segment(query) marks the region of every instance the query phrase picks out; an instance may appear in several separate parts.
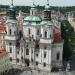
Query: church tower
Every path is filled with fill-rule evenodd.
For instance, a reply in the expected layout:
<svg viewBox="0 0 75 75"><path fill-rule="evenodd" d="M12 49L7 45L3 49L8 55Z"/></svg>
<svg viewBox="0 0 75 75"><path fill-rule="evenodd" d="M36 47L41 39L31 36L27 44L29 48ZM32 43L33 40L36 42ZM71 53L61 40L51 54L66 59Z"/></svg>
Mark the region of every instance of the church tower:
<svg viewBox="0 0 75 75"><path fill-rule="evenodd" d="M51 20L51 9L49 5L49 0L47 0L47 4L45 6L44 15L44 19L47 20Z"/></svg>
<svg viewBox="0 0 75 75"><path fill-rule="evenodd" d="M45 5L45 9L44 9L44 19L42 20L42 22L41 22L41 37L40 37L39 48L40 48L40 52L39 55L40 55L41 61L39 61L42 65L41 64L39 68L43 69L44 71L51 71L51 52L52 52L52 43L53 43L53 22L51 21L51 10L50 10L49 2L47 1L47 4ZM42 65L43 65L43 66Z"/></svg>
<svg viewBox="0 0 75 75"><path fill-rule="evenodd" d="M13 4L13 0L12 1L11 5L8 11L9 19L7 19L6 24L6 34L5 38L6 42L6 51L9 53L10 61L13 65L14 64L16 63L16 41L18 37L18 23L16 19L16 15L15 6Z"/></svg>

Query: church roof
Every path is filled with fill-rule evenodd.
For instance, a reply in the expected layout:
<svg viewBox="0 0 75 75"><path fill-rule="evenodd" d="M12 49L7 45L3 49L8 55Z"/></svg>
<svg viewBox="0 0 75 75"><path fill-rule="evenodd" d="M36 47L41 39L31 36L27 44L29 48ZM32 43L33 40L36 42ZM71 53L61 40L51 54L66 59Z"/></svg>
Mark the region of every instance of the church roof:
<svg viewBox="0 0 75 75"><path fill-rule="evenodd" d="M7 54L7 52L3 50L0 50L0 57L6 56Z"/></svg>
<svg viewBox="0 0 75 75"><path fill-rule="evenodd" d="M3 25L0 25L0 33L5 33L6 29L7 28Z"/></svg>
<svg viewBox="0 0 75 75"><path fill-rule="evenodd" d="M9 19L5 22L8 23L17 23L17 20L15 19Z"/></svg>
<svg viewBox="0 0 75 75"><path fill-rule="evenodd" d="M51 26L52 24L53 26L53 22L48 20L44 20L40 23L43 25L46 24Z"/></svg>
<svg viewBox="0 0 75 75"><path fill-rule="evenodd" d="M61 32L60 29L55 26L53 30L54 41L55 43L59 43L62 42Z"/></svg>
<svg viewBox="0 0 75 75"><path fill-rule="evenodd" d="M30 22L28 21L33 22L40 22L42 20L41 17L30 15L32 16L28 16L24 18L24 21L27 21Z"/></svg>

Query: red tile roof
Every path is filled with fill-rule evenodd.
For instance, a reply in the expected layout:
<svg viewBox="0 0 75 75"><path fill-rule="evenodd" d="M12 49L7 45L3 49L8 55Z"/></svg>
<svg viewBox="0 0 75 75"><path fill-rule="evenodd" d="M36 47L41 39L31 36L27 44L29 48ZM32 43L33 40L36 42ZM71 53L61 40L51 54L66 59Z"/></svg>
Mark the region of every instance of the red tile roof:
<svg viewBox="0 0 75 75"><path fill-rule="evenodd" d="M8 53L4 50L0 50L0 57L6 56Z"/></svg>
<svg viewBox="0 0 75 75"><path fill-rule="evenodd" d="M6 31L6 27L4 25L0 25L0 33L5 32Z"/></svg>
<svg viewBox="0 0 75 75"><path fill-rule="evenodd" d="M56 27L54 27L53 34L54 38L54 42L58 43L61 42L62 42L61 33L60 29Z"/></svg>

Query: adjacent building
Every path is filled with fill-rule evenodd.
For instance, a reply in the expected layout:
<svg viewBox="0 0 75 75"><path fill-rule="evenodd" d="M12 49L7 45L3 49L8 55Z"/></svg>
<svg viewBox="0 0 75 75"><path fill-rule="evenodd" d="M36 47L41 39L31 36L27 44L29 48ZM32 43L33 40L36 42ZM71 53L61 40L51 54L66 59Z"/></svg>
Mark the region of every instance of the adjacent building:
<svg viewBox="0 0 75 75"><path fill-rule="evenodd" d="M8 72L11 67L9 63L11 63L9 61L9 57L7 52L2 50L0 50L0 75L2 75L6 73L4 72Z"/></svg>
<svg viewBox="0 0 75 75"><path fill-rule="evenodd" d="M0 50L5 50L5 40L6 30L5 25L0 25Z"/></svg>

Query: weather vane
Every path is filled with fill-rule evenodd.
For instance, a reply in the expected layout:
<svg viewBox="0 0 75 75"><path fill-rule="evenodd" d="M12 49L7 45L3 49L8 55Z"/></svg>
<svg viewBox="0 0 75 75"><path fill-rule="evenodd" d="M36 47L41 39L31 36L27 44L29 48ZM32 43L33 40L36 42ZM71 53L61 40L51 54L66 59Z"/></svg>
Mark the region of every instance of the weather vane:
<svg viewBox="0 0 75 75"><path fill-rule="evenodd" d="M11 5L13 5L13 0L11 0Z"/></svg>
<svg viewBox="0 0 75 75"><path fill-rule="evenodd" d="M33 1L33 6L36 6L34 2L34 0Z"/></svg>
<svg viewBox="0 0 75 75"><path fill-rule="evenodd" d="M49 0L47 0L47 4L49 5Z"/></svg>

